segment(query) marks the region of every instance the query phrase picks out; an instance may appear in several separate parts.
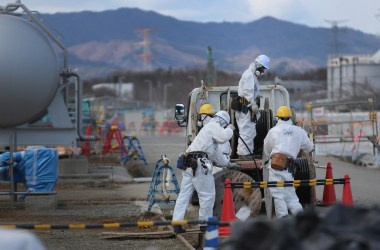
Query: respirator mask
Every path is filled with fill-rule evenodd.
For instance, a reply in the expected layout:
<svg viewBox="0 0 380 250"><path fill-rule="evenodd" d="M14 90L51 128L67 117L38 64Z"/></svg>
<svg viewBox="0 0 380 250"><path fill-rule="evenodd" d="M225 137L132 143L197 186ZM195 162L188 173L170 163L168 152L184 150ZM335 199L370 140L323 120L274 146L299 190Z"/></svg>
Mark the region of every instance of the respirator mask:
<svg viewBox="0 0 380 250"><path fill-rule="evenodd" d="M198 114L197 120L197 124L199 127L203 127L204 126L204 122L206 119L210 119L210 116L205 114Z"/></svg>
<svg viewBox="0 0 380 250"><path fill-rule="evenodd" d="M221 127L225 128L229 125L228 124L223 118L219 117L218 116L219 120L219 123Z"/></svg>
<svg viewBox="0 0 380 250"><path fill-rule="evenodd" d="M257 77L260 76L264 75L265 73L265 67L260 65L260 64L256 67L255 74Z"/></svg>

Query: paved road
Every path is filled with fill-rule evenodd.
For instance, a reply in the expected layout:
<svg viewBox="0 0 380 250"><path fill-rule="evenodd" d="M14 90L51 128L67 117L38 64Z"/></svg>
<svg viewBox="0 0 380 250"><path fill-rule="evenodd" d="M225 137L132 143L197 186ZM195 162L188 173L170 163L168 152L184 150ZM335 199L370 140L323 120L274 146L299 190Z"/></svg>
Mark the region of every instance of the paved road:
<svg viewBox="0 0 380 250"><path fill-rule="evenodd" d="M366 206L380 206L380 168L368 168L355 165L335 157L317 156L315 159L319 161L319 165L326 167L328 161L331 163L333 171L333 178L343 178L345 174L348 174L351 179L351 188L354 201L355 205ZM343 185L335 185L335 189L336 195L337 200L341 200L342 196ZM324 179L326 174L326 169L322 168L317 168L317 179ZM317 189L317 199L322 199L323 195L323 186L319 186Z"/></svg>
<svg viewBox="0 0 380 250"><path fill-rule="evenodd" d="M152 176L155 167L157 162L161 157L162 155L166 155L170 161L169 165L172 166L176 173L177 178L182 179L181 170L176 169L176 162L179 155L182 152L186 149L185 137L185 133L180 133L176 134L172 134L166 135L161 136L149 135L140 136L139 139L144 153L149 164L145 166L141 166L141 171L144 176Z"/></svg>
<svg viewBox="0 0 380 250"><path fill-rule="evenodd" d="M357 166L333 156L316 156L316 159L321 167L326 167L327 162L331 162L333 170L333 178L343 178L346 173L351 177L351 188L355 205L368 206L376 205L380 206L380 168L374 169ZM142 147L149 163L147 166L141 166L141 170L145 176L152 176L157 161L164 153L171 160L170 165L175 169L176 175L180 183L182 177L181 172L175 168L177 158L180 152L181 152L186 148L184 139L185 137L183 133L180 134L176 134L160 136L148 135L139 137L141 142ZM343 185L335 185L336 198L339 202L342 196ZM324 179L326 174L326 168L317 168L317 179ZM317 199L322 200L324 186L317 186Z"/></svg>

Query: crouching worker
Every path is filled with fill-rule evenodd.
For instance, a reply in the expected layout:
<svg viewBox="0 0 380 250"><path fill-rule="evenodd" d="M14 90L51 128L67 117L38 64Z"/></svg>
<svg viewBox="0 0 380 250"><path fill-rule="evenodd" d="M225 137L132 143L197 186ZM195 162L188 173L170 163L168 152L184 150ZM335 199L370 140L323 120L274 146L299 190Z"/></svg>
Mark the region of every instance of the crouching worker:
<svg viewBox="0 0 380 250"><path fill-rule="evenodd" d="M309 139L305 130L297 126L293 125L291 118L292 114L291 110L286 106L281 106L277 111L276 115L279 120L275 127L270 129L264 141L264 151L266 155L270 156L269 176L268 181L295 181L290 169L292 167L292 162L297 156L301 149L306 152L310 152L313 150L314 146L313 142ZM288 187L273 187L269 188L274 201L276 217L284 217L288 216L288 208L293 215L303 210L303 209L296 194L294 186Z"/></svg>
<svg viewBox="0 0 380 250"><path fill-rule="evenodd" d="M215 198L215 186L214 179L212 174L213 162L219 163L220 159L225 159L224 155L217 155L222 154L220 150L217 150L218 145L227 142L232 138L234 126L230 124L230 118L227 112L223 111L219 111L210 120L207 124L203 124L203 127L195 138L194 140L184 153L186 159L183 168L183 175L180 192L177 198L173 214L173 221L183 220L191 197L195 189L197 191L199 198L199 220L206 220L213 215L213 209ZM186 231L180 226L174 226L175 233L182 233ZM205 227L201 226L201 230L205 230ZM224 164L222 161L220 164Z"/></svg>

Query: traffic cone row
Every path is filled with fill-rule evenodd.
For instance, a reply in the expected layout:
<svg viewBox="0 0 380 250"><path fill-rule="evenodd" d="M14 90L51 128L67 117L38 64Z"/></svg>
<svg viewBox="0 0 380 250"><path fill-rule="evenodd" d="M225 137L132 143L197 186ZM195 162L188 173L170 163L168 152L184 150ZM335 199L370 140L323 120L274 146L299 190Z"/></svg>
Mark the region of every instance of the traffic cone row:
<svg viewBox="0 0 380 250"><path fill-rule="evenodd" d="M344 176L345 182L343 188L342 200L342 204L348 206L354 206L351 189L350 184L350 178L348 174L344 174L346 175ZM334 185L325 185L324 188L322 204L325 206L332 205L336 204L336 200L335 189ZM326 179L333 179L332 168L331 163L329 162L327 163L326 174Z"/></svg>
<svg viewBox="0 0 380 250"><path fill-rule="evenodd" d="M342 204L348 206L354 206L352 194L350 184L350 178L348 174L345 174L344 179L345 179L345 183L344 183L342 199Z"/></svg>
<svg viewBox="0 0 380 250"><path fill-rule="evenodd" d="M336 204L336 198L335 189L334 185L325 185L324 188L322 204L324 206L332 205ZM331 163L329 162L327 163L326 174L325 179L333 179L332 168Z"/></svg>

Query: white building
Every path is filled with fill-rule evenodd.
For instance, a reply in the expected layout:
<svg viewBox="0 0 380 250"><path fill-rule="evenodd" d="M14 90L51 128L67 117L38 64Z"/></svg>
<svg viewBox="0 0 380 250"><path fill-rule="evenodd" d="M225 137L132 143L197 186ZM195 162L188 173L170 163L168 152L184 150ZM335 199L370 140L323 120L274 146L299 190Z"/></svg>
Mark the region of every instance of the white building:
<svg viewBox="0 0 380 250"><path fill-rule="evenodd" d="M373 96L380 92L380 49L374 55L346 55L338 57L329 58L327 64L327 85L328 99L348 99L352 97L369 96Z"/></svg>

